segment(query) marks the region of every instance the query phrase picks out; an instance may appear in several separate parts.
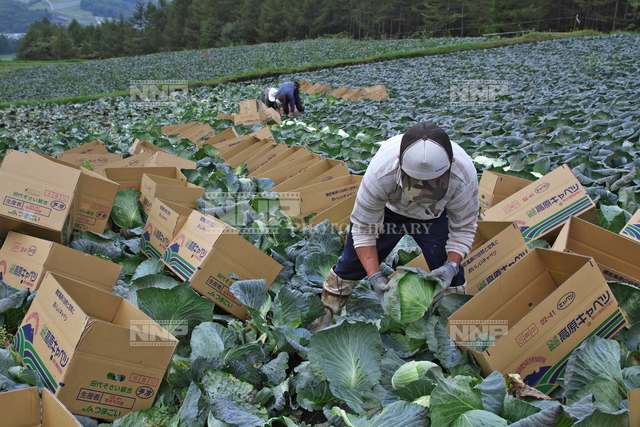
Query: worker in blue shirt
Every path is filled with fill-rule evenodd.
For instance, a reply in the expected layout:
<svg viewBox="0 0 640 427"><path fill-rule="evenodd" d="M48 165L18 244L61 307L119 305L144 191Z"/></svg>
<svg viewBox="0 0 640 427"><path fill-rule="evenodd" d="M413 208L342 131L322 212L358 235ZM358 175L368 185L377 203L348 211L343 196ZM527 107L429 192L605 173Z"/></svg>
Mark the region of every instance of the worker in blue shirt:
<svg viewBox="0 0 640 427"><path fill-rule="evenodd" d="M296 109L302 113L305 111L299 95L299 82L286 82L281 85L276 94L276 99L282 104L283 112L293 118Z"/></svg>

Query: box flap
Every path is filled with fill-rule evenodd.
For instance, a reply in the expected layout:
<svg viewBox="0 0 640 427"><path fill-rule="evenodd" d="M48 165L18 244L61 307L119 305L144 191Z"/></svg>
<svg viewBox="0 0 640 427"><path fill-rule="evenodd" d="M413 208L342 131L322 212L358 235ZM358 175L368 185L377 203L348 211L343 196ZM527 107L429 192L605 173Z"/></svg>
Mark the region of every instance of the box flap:
<svg viewBox="0 0 640 427"><path fill-rule="evenodd" d="M180 169L196 169L197 165L196 161L189 160L182 157L173 155L162 151L159 151L155 153L146 161L145 166L167 166L176 167Z"/></svg>
<svg viewBox="0 0 640 427"><path fill-rule="evenodd" d="M237 132L233 126L232 126L215 135L201 143L195 143L200 147L205 144L209 145L213 145L232 139L237 138L238 136Z"/></svg>
<svg viewBox="0 0 640 427"><path fill-rule="evenodd" d="M640 267L637 260L637 255L640 251L640 241L629 239L576 217L572 217L564 226L553 245L554 250L571 252L591 257L599 264L607 279L620 281L640 287Z"/></svg>
<svg viewBox="0 0 640 427"><path fill-rule="evenodd" d="M82 427L82 425L50 391L43 387L42 392L42 427Z"/></svg>
<svg viewBox="0 0 640 427"><path fill-rule="evenodd" d="M107 154L108 152L105 143L99 140L94 141L90 142L68 150L63 151L63 152L59 154L70 154L74 153L79 154L93 153L100 154L98 153Z"/></svg>
<svg viewBox="0 0 640 427"><path fill-rule="evenodd" d="M2 420L3 426L10 427L31 427L38 426L41 420L40 415L40 397L36 387L30 387L11 391L0 392L0 412L2 415Z"/></svg>
<svg viewBox="0 0 640 427"><path fill-rule="evenodd" d="M7 150L1 165L0 166L0 173L13 175L48 184L53 187L75 191L81 176L81 171L74 169L70 169L64 165L58 164L43 156L37 155L32 155L14 150ZM55 183L51 183L51 176L56 176Z"/></svg>

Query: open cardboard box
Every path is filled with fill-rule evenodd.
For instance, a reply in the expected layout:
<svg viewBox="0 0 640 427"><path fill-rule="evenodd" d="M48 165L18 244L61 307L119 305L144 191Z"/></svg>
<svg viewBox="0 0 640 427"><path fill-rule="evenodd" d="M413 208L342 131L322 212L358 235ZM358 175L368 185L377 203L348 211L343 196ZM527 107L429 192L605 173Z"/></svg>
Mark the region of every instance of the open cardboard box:
<svg viewBox="0 0 640 427"><path fill-rule="evenodd" d="M156 198L153 203L146 221L140 245L141 250L148 258L157 258L161 259L166 251L168 246L191 213L193 209L174 203Z"/></svg>
<svg viewBox="0 0 640 427"><path fill-rule="evenodd" d="M48 272L44 278L14 340L14 346L26 365L37 372L44 385L74 414L109 420L119 418L130 412L151 407L178 341L160 325L125 299L66 277Z"/></svg>
<svg viewBox="0 0 640 427"><path fill-rule="evenodd" d="M97 140L90 142L68 150L66 150L58 154L86 154L90 153L101 154L107 154L108 150L104 142Z"/></svg>
<svg viewBox="0 0 640 427"><path fill-rule="evenodd" d="M280 143L272 143L272 145L261 151L245 161L248 172L251 173L272 162L276 160L278 156L284 154L289 148L286 144Z"/></svg>
<svg viewBox="0 0 640 427"><path fill-rule="evenodd" d="M289 193L280 193L281 206L284 212L294 219L294 222L302 224L305 218L314 213L319 213L335 205L342 200L356 194L360 186L362 180L362 176L352 175L346 175L329 180L297 188L293 191Z"/></svg>
<svg viewBox="0 0 640 427"><path fill-rule="evenodd" d="M259 167L250 172L256 176L260 176L267 171L272 169L275 167L296 159L310 153L306 147L297 145L298 146L291 146L281 153L274 159Z"/></svg>
<svg viewBox="0 0 640 427"><path fill-rule="evenodd" d="M254 176L261 178L266 178L271 179L276 186L322 160L320 155L313 153L308 153L289 161L284 162L268 170L257 173Z"/></svg>
<svg viewBox="0 0 640 427"><path fill-rule="evenodd" d="M148 151L143 151L139 153L132 156L127 157L117 161L114 161L104 165L95 165L93 171L106 177L105 169L112 168L120 168L139 167L143 167L145 164L153 154Z"/></svg>
<svg viewBox="0 0 640 427"><path fill-rule="evenodd" d="M128 188L132 188L140 190L143 176L145 174L164 177L186 182L187 180L183 173L176 167L161 166L143 167L115 168L108 168L104 170L106 177L111 180L120 184L120 190Z"/></svg>
<svg viewBox="0 0 640 427"><path fill-rule="evenodd" d="M82 427L82 424L78 421L74 417L54 395L45 388L42 389L42 398L36 387L30 387L11 391L4 392L0 392L0 414L2 414L2 427Z"/></svg>
<svg viewBox="0 0 640 427"><path fill-rule="evenodd" d="M249 159L256 155L260 155L264 151L273 147L276 143L269 139L261 139L248 146L243 150L238 152L234 152L236 150L231 150L229 153L233 152L233 156L226 154L224 158L225 159L225 163L229 164L233 169L244 163Z"/></svg>
<svg viewBox="0 0 640 427"><path fill-rule="evenodd" d="M117 154L109 153L105 154L101 153L87 153L83 154L71 153L61 153L56 156L59 161L69 164L79 166L85 165L90 166L89 170L93 170L96 168L101 168L115 162L121 161L123 157L122 154Z"/></svg>
<svg viewBox="0 0 640 427"><path fill-rule="evenodd" d="M492 206L511 196L531 183L532 181L505 174L484 170L479 183L478 194L479 200L480 212L483 212Z"/></svg>
<svg viewBox="0 0 640 427"><path fill-rule="evenodd" d="M17 290L28 289L32 291L37 290L45 274L50 271L70 277L97 288L110 292L118 279L122 268L120 265L53 242L15 232L9 232L0 250L0 279Z"/></svg>
<svg viewBox="0 0 640 427"><path fill-rule="evenodd" d="M527 254L528 249L517 224L513 222L503 221L477 221L478 226L469 255L463 259L461 266L464 270L468 294L475 295L490 284L507 270L514 265ZM428 272L429 268L422 254L407 264L407 267L419 267Z"/></svg>
<svg viewBox="0 0 640 427"><path fill-rule="evenodd" d="M606 280L624 282L640 288L640 265L637 258L640 253L640 241L629 239L576 217L572 217L563 227L552 247L555 250L574 253L591 257L595 260Z"/></svg>
<svg viewBox="0 0 640 427"><path fill-rule="evenodd" d="M348 168L342 161L331 159L322 159L309 167L286 180L278 183L271 191L278 192L285 192L294 191L303 186L311 185L316 183L325 182L336 178L350 175Z"/></svg>
<svg viewBox="0 0 640 427"><path fill-rule="evenodd" d="M0 192L2 203L0 207L0 238L5 237L10 230L32 235L65 245L69 243L74 222L78 215L82 174L80 170L56 163L43 156L8 149L0 166L0 181L2 185Z"/></svg>
<svg viewBox="0 0 640 427"><path fill-rule="evenodd" d="M82 167L65 163L57 159L33 152L27 154L40 156L62 165L81 171L81 176L78 211L72 229L81 231L85 230L99 233L103 233L107 226L115 198L120 188L119 184L108 179L99 174Z"/></svg>
<svg viewBox="0 0 640 427"><path fill-rule="evenodd" d="M346 231L350 223L350 215L353 209L355 203L356 195L352 195L339 201L334 205L326 209L309 219L308 222L311 226L316 226L327 219L339 232Z"/></svg>
<svg viewBox="0 0 640 427"><path fill-rule="evenodd" d="M156 152L146 161L144 166L148 167L155 166L163 166L176 167L179 169L196 169L198 164L194 161L186 159L182 157L173 155L165 152Z"/></svg>
<svg viewBox="0 0 640 427"><path fill-rule="evenodd" d="M552 391L563 377L570 353L586 339L593 335L608 338L613 336L623 328L626 321L613 294L592 258L547 249L535 248L449 317L447 329L456 344L470 351L486 376L495 370L505 374L519 374L525 383L545 393ZM487 343L483 333L497 339L485 351L476 351L471 343L479 337Z"/></svg>
<svg viewBox="0 0 640 427"><path fill-rule="evenodd" d="M206 140L201 142L196 142L196 147L200 148L204 145L214 145L218 143L221 143L228 140L236 138L239 136L235 128L232 126L219 133L212 136Z"/></svg>
<svg viewBox="0 0 640 427"><path fill-rule="evenodd" d="M213 301L220 307L239 318L244 320L247 316L247 308L228 290L238 276L241 280L252 279L264 279L266 283L265 293L282 269L280 264L239 235L236 229L213 217L194 210L177 233L164 254L163 261L173 272L185 281L190 281L193 289Z"/></svg>
<svg viewBox="0 0 640 427"><path fill-rule="evenodd" d="M572 216L578 216L589 221L597 222L598 218L595 204L567 165L562 165L488 209L481 214L482 220L503 221L515 221L520 227L525 240L543 239L550 240L555 237L564 223Z"/></svg>
<svg viewBox="0 0 640 427"><path fill-rule="evenodd" d="M154 199L159 198L167 201L172 202L191 208L198 208L197 199L204 196L204 188L184 181L145 173L142 178L140 191L141 191L140 199L142 204L143 219L145 220L152 207Z"/></svg>

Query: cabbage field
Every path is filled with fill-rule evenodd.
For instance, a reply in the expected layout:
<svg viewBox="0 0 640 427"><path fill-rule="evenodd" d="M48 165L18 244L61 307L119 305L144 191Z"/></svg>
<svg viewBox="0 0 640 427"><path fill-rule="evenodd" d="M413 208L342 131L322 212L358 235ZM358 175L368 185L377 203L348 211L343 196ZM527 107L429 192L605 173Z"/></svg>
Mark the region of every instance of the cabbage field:
<svg viewBox="0 0 640 427"><path fill-rule="evenodd" d="M564 381L549 397L523 389L516 378L506 378L495 372L484 379L470 354L454 346L445 328L447 317L468 300L469 296L449 295L429 309L429 299L439 286L412 272L395 276L385 311L365 281L358 285L336 327L311 335L308 328L323 311L319 296L323 279L342 251L341 234L325 222L314 229L293 227L286 216L265 218L254 210L249 196L240 202L246 225L265 232L243 235L285 267L266 295L262 280L237 281L231 290L249 309L251 316L244 322L225 314L164 270L161 263L144 259L139 250L142 220L135 214L112 218L120 227L101 235L85 232L75 234L72 247L122 263L124 275L113 290L156 319L188 319L189 335L183 335L153 408L117 419L112 426L367 426L629 426L628 391L640 387L640 289L620 283L609 283L630 325L613 339L589 338L570 356ZM391 99L348 101L319 94L302 96L307 112L270 129L277 141L301 145L332 158L344 160L353 173L363 173L379 142L402 132L420 119L436 122L475 159L478 172L487 169L533 178L567 163L597 203L602 227L618 232L638 207L640 187L640 111L637 105L640 88L640 35L631 34L569 39L352 66L217 86L194 88L170 107L137 107L126 97L107 98L83 104L38 104L8 108L1 112L0 149L31 149L51 155L96 139L104 141L111 151L124 154L136 137L198 162L198 169L186 175L190 181L207 189L200 209L224 219L226 212L217 192L246 194L270 190L272 182L249 177L241 166L234 171L209 147L196 151L192 143L161 135L160 126L196 121L210 124L217 133L232 125L230 121L216 119L218 112L234 113L238 101L258 97L265 87L292 79L354 88L385 84ZM180 60L167 59L167 74L162 55L99 62L94 75L90 63L64 67L61 80L47 82L46 67L0 76L4 101L76 95L81 80L98 86L82 88L89 93L119 90L130 78L198 80L197 71L180 65ZM2 288L0 292L0 326L14 332L32 295ZM0 350L0 390L15 388L34 381L8 350ZM416 255L415 243L405 239L384 263L389 273ZM458 90L478 82L488 82L500 90L473 100L460 98ZM423 290L408 313L406 305L399 309L398 288ZM244 61L264 61L254 46L242 55ZM286 57L269 44L271 58ZM286 51L296 44L282 44Z"/></svg>

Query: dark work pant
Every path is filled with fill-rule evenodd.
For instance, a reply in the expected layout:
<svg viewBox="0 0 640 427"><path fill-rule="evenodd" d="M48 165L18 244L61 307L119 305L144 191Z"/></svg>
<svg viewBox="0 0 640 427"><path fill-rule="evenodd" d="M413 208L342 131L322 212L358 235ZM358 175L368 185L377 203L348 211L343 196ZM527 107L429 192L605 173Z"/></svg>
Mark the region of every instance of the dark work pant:
<svg viewBox="0 0 640 427"><path fill-rule="evenodd" d="M302 102L300 98L299 91L298 89L294 89L294 101L296 109L302 113L306 110L305 109L302 104ZM283 111L285 115L289 114L289 100L283 104Z"/></svg>
<svg viewBox="0 0 640 427"><path fill-rule="evenodd" d="M384 261L404 235L409 235L414 238L424 255L429 269L433 270L443 265L447 258L445 247L449 232L446 211L438 218L431 220L422 220L405 217L385 208L384 229L376 241L376 246L379 262ZM345 280L360 280L368 276L357 255L353 243L351 230L348 235L344 250L334 268L334 272L341 278ZM460 268L458 274L452 281L451 286L459 286L464 284L464 269Z"/></svg>

